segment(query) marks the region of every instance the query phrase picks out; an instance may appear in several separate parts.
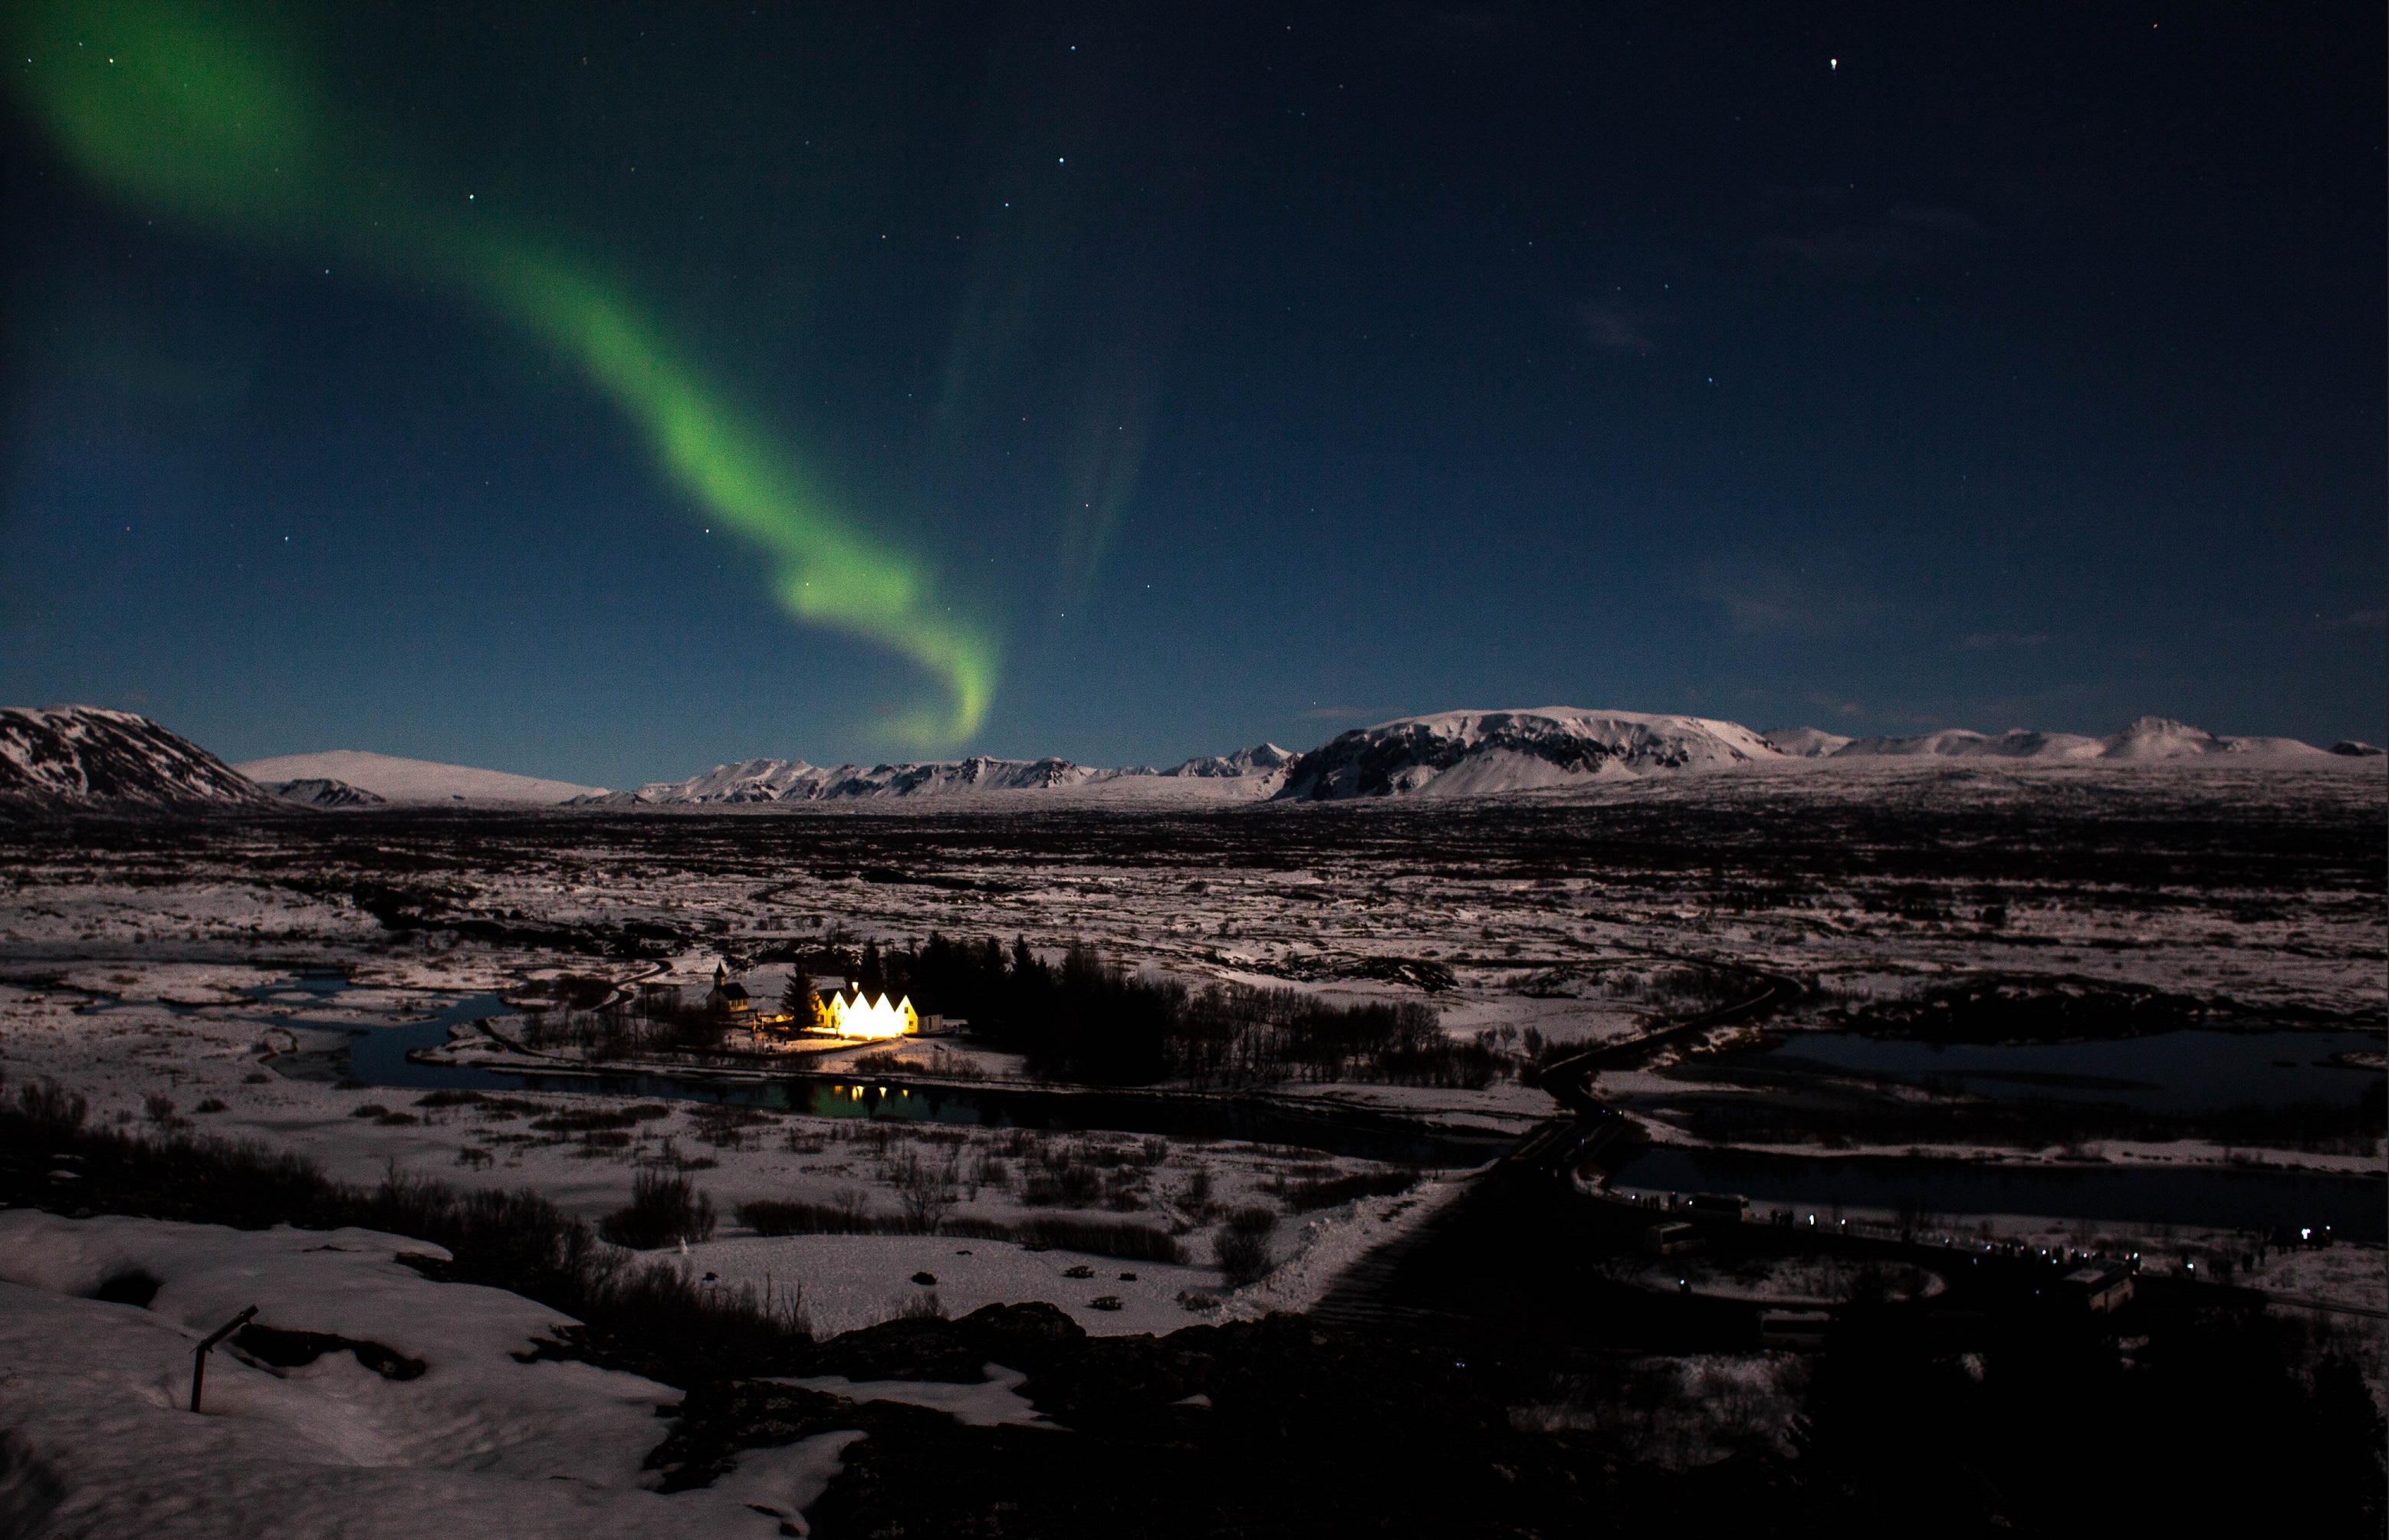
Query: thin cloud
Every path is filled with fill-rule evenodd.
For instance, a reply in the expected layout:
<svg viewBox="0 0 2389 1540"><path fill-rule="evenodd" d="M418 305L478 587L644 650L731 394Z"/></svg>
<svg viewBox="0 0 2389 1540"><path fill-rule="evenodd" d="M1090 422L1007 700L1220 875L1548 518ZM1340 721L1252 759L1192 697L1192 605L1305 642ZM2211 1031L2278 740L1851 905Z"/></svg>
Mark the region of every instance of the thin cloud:
<svg viewBox="0 0 2389 1540"><path fill-rule="evenodd" d="M1961 210L1943 205L1907 202L1869 216L1799 232L1769 235L1759 240L1760 250L1794 257L1820 273L1839 276L1871 274L1935 255L1953 247L1981 239L1987 232L1981 221Z"/></svg>
<svg viewBox="0 0 2389 1540"><path fill-rule="evenodd" d="M1858 702L1842 700L1832 694L1821 691L1810 691L1805 697L1807 703L1843 717L1860 718L1866 715L1865 708Z"/></svg>
<svg viewBox="0 0 2389 1540"><path fill-rule="evenodd" d="M1733 630L1749 635L1823 635L1846 630L1881 611L1882 604L1839 565L1806 564L1790 566L1728 561L1714 565L1706 575L1703 597L1722 610Z"/></svg>
<svg viewBox="0 0 2389 1540"><path fill-rule="evenodd" d="M2038 649L2050 641L2049 633L2037 631L2029 633L1998 632L1974 632L1962 639L1961 646L1974 650L2016 649Z"/></svg>
<svg viewBox="0 0 2389 1540"><path fill-rule="evenodd" d="M1646 355L1654 348L1654 332L1666 323L1666 318L1654 310L1624 298L1621 294L1582 303L1576 308L1576 318L1590 340L1597 347L1606 350L1631 351Z"/></svg>

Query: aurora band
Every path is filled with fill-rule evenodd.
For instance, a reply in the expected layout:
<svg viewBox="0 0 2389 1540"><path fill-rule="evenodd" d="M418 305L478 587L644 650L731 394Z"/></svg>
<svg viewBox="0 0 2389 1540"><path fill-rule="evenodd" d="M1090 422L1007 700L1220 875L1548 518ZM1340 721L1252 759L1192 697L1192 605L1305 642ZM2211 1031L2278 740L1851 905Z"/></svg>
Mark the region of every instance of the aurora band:
<svg viewBox="0 0 2389 1540"><path fill-rule="evenodd" d="M749 540L773 559L774 597L790 616L885 645L939 678L951 697L944 710L922 708L891 724L897 735L918 745L953 744L982 725L995 689L999 651L987 630L952 612L916 562L839 515L757 422L714 393L630 298L590 268L517 232L466 194L428 197L399 158L379 153L266 38L225 19L213 7L144 1L42 0L7 8L19 93L72 161L102 187L136 207L242 240L283 249L330 248L390 277L454 283L576 364L643 431L666 472L708 508L712 521Z"/></svg>

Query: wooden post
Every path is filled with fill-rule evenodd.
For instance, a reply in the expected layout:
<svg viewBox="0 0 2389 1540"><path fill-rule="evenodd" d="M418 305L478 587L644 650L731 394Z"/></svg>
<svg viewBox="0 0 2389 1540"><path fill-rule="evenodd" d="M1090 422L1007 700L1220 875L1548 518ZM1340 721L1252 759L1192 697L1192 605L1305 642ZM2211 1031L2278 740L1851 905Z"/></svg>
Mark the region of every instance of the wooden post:
<svg viewBox="0 0 2389 1540"><path fill-rule="evenodd" d="M196 1346L194 1356L194 1371L189 1409L195 1414L200 1410L205 1365L209 1352L225 1338L250 1320L258 1312L259 1306L250 1305Z"/></svg>

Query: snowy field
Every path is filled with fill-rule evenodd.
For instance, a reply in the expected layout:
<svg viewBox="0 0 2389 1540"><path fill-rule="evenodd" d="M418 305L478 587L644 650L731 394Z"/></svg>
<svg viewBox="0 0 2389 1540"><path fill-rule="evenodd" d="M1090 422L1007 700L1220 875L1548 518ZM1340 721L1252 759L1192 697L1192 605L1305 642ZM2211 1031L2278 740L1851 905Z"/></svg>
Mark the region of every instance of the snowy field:
<svg viewBox="0 0 2389 1540"><path fill-rule="evenodd" d="M1604 1070L1596 1087L1643 1124L1659 1153L1717 1145L1702 1108L1800 1097L1719 1072L1804 1029L1891 1031L1951 986L2165 1011L2172 1025L2342 1033L2346 1085L2379 1075L2384 990L2381 770L2336 762L2286 770L1885 763L1616 781L1556 795L1325 808L991 795L965 810L398 812L14 824L0 885L0 1068L9 1093L47 1080L86 1099L98 1127L209 1133L303 1156L346 1184L422 1176L460 1188L530 1189L592 1223L623 1208L643 1175L684 1177L715 1215L710 1236L654 1254L697 1289L762 1296L825 1336L895 1319L1041 1300L1107 1343L1312 1307L1361 1256L1470 1190L1460 1161L1393 1164L1293 1143L857 1114L861 1097L1047 1095L1019 1058L963 1036L849 1047L611 1088L530 1029L530 1008L565 989L619 1000L660 983L699 993L721 964L770 1001L799 956L951 935L1022 940L1049 960L1075 942L1179 981L1288 987L1326 1000L1420 1002L1492 1055L1486 1084L1286 1080L1241 1088L1267 1103L1495 1140L1552 1115L1535 1065L1792 982L1790 1010ZM709 1487L665 1495L645 1466L676 1389L591 1364L516 1357L566 1322L518 1295L429 1280L394 1257L438 1248L369 1231L266 1231L0 1211L0 1375L8 1486L64 1533L302 1534L415 1534L445 1522L517 1534L787 1534L852 1455L854 1429L746 1453ZM1751 1137L1737 1148L1772 1157L1940 1156L2012 1165L2281 1166L2356 1177L2383 1170L2377 1138L1999 1136L1978 1094L1828 1077L1816 1093L1868 1111L1948 1113L1948 1137L1871 1139L1861 1125ZM2222 1269L2266 1291L2383 1394L2389 1271L2374 1243L2281 1254L2230 1228L1941 1214L1961 1241L2140 1251L2154 1270ZM1792 1355L1636 1359L1617 1386L1518 1410L1519 1426L1603 1429L1686 1466L1782 1442L1807 1372ZM1832 1302L1875 1284L1811 1260L1745 1274L1621 1257L1619 1280L1742 1301ZM790 1381L850 1401L907 1400L975 1425L1041 1425L1013 1367L990 1361L984 1384ZM266 1325L361 1343L286 1366L228 1345L211 1359L206 1417L180 1414L196 1339L251 1304ZM717 1105L795 1067L838 1078L855 1104ZM1162 1250L1130 1258L1047 1242L1054 1227L1132 1226ZM776 1203L864 1233L772 1233L740 1211ZM1263 1268L1230 1277L1216 1248L1258 1215ZM147 1309L90 1296L135 1269L158 1283ZM371 1046L407 1027L445 1045L413 1061ZM65 1166L46 1179L68 1208L78 1177Z"/></svg>

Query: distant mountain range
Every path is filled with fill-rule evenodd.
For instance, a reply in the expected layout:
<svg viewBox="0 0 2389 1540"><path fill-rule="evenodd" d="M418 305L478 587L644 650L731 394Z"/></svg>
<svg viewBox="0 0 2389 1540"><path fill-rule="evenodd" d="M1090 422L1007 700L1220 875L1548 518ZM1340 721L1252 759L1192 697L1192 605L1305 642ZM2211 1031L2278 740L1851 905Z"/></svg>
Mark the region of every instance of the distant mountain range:
<svg viewBox="0 0 2389 1540"><path fill-rule="evenodd" d="M1260 795L1275 790L1283 770L1297 757L1276 745L1265 744L1230 755L1196 757L1166 771L1147 767L1100 770L1060 759L1010 760L978 757L957 760L822 768L799 760L755 759L719 767L682 782L652 783L634 792L613 792L574 798L576 804L606 806L694 806L874 799L957 793L1056 789L1133 780L1247 780Z"/></svg>
<svg viewBox="0 0 2389 1540"><path fill-rule="evenodd" d="M1787 766L1798 761L1946 758L2112 764L2229 762L2284 766L2381 756L2379 747L2345 741L2326 751L2290 738L2223 737L2153 716L2105 738L2018 730L1994 736L1953 729L1909 737L1849 738L1806 727L1757 732L1723 719L1560 708L1419 715L1346 732L1300 756L1267 743L1229 755L1194 757L1170 770L1085 768L1062 759L967 759L822 768L799 760L753 759L629 792L348 750L229 764L139 715L91 706L0 709L0 801L36 805L344 809L399 805L628 808L723 807L1069 791L1132 803L1347 799L1414 795L1473 796L1563 787L1610 778Z"/></svg>

